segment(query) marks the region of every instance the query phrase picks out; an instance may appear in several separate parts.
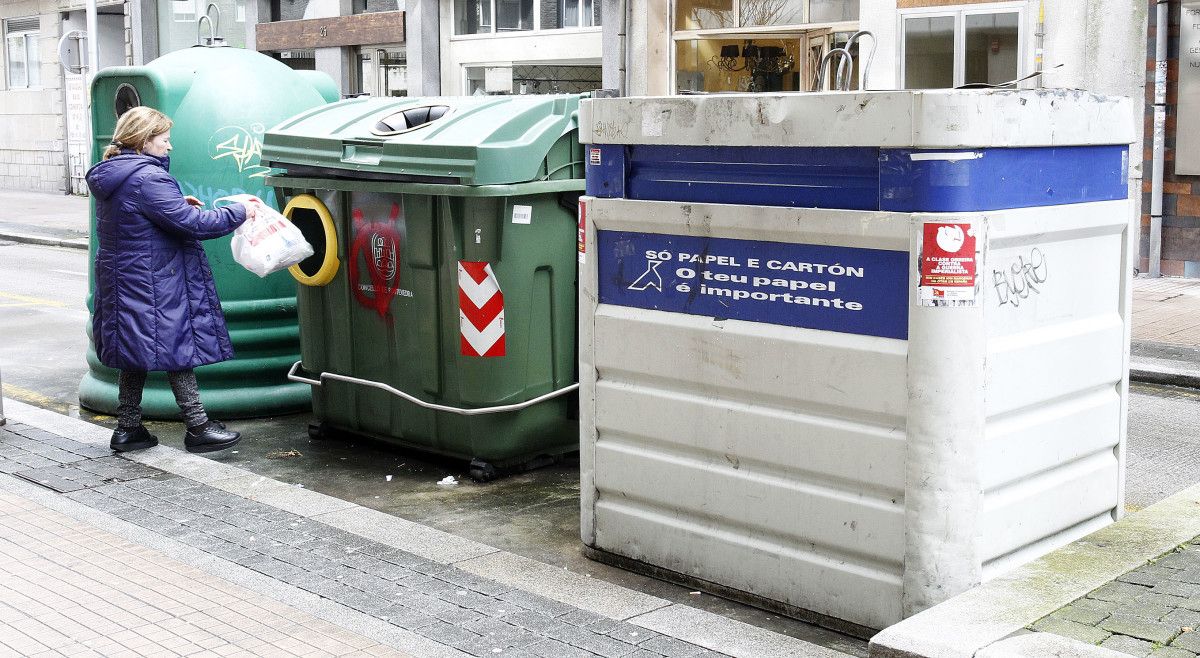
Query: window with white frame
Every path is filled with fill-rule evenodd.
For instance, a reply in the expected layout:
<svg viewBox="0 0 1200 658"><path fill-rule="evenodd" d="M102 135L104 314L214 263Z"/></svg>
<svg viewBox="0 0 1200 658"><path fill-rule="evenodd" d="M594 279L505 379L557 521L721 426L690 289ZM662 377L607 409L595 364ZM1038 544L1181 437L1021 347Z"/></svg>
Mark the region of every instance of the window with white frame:
<svg viewBox="0 0 1200 658"><path fill-rule="evenodd" d="M39 17L9 19L5 21L6 63L8 89L28 88L36 88L41 86L40 73L40 59L38 51Z"/></svg>
<svg viewBox="0 0 1200 658"><path fill-rule="evenodd" d="M972 84L1000 84L1018 79L1022 71L1023 34L1020 28L1022 17L1021 5L1008 4L983 7L943 8L900 12L903 88L912 89L946 88Z"/></svg>
<svg viewBox="0 0 1200 658"><path fill-rule="evenodd" d="M532 30L534 26L534 0L454 0L454 35L499 33Z"/></svg>
<svg viewBox="0 0 1200 658"><path fill-rule="evenodd" d="M557 0L558 27L564 28L571 27L587 27L599 25L595 12L594 0ZM598 0L595 4L599 4Z"/></svg>

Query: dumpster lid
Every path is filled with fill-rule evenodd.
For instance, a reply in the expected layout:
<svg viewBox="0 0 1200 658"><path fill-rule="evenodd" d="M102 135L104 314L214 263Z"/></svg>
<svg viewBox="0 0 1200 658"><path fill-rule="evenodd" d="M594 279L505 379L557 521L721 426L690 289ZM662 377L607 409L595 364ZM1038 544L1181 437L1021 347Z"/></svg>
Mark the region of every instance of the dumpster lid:
<svg viewBox="0 0 1200 658"><path fill-rule="evenodd" d="M351 178L369 180L397 180L484 185L522 183L545 178L564 168L555 178L569 177L576 151L570 148L565 162L546 162L556 142L576 129L580 95L541 95L531 96L432 97L418 98L353 98L320 107L291 118L268 131L263 140L262 162L310 177Z"/></svg>
<svg viewBox="0 0 1200 658"><path fill-rule="evenodd" d="M581 104L581 142L587 144L637 144L717 146L770 146L926 148L1021 147L1131 144L1142 124L1129 99L1070 89L1008 90L962 90L948 89L787 94L736 94L588 99Z"/></svg>

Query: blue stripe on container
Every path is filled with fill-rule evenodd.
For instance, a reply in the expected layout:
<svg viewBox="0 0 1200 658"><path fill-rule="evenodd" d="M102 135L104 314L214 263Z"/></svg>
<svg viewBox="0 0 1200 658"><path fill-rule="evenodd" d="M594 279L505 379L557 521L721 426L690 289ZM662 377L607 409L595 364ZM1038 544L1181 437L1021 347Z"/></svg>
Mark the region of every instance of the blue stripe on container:
<svg viewBox="0 0 1200 658"><path fill-rule="evenodd" d="M968 212L1127 199L1128 148L1124 145L926 150L859 147L731 147L602 145L602 165L587 167L587 192L603 198L910 212ZM945 154L966 154L958 160Z"/></svg>
<svg viewBox="0 0 1200 658"><path fill-rule="evenodd" d="M585 170L585 190L588 195L600 198L624 198L625 194L626 170L626 147L621 145L585 145L585 160L587 164ZM600 165L594 165L592 155L597 148L600 153Z"/></svg>
<svg viewBox="0 0 1200 658"><path fill-rule="evenodd" d="M821 207L866 210L875 209L878 202L878 149L871 148L703 147L635 146L630 149L627 198L640 199L802 207Z"/></svg>
<svg viewBox="0 0 1200 658"><path fill-rule="evenodd" d="M883 150L880 155L880 210L912 212L959 212L1047 206L1125 199L1128 195L1126 146L1097 146L974 149L965 152L980 156L961 160L913 159L913 154L929 156L945 152L902 149Z"/></svg>

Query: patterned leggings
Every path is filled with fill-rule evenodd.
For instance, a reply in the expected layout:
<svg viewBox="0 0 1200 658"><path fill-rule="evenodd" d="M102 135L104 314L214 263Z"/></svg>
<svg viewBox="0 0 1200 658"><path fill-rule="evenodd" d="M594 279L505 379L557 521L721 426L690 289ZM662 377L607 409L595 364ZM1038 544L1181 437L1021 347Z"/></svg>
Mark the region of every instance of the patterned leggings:
<svg viewBox="0 0 1200 658"><path fill-rule="evenodd" d="M189 428L208 423L208 418L200 400L198 385L194 370L167 372L167 378L183 416L185 423ZM118 424L120 428L127 429L137 427L141 422L141 409L140 404L147 376L145 371L121 371L119 378L119 391Z"/></svg>

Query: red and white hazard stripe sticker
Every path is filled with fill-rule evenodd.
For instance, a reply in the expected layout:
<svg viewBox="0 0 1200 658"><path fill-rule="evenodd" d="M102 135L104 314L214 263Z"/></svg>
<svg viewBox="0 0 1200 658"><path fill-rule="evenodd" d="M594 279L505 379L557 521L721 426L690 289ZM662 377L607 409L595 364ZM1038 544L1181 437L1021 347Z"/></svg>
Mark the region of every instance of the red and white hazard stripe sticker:
<svg viewBox="0 0 1200 658"><path fill-rule="evenodd" d="M500 357L505 355L504 309L503 295L496 277L489 263L480 262L458 261L461 349L464 356Z"/></svg>

